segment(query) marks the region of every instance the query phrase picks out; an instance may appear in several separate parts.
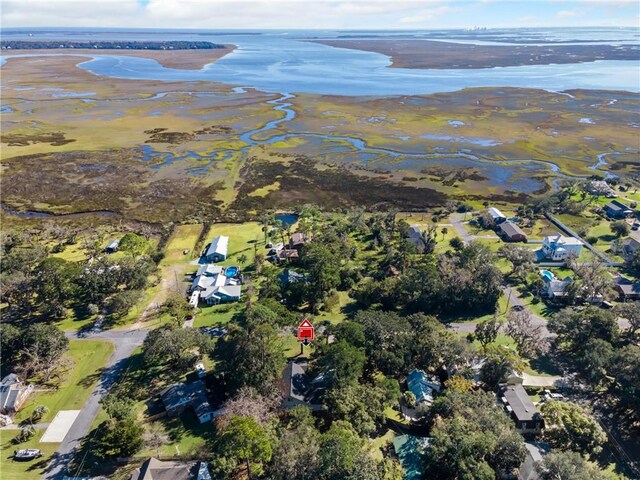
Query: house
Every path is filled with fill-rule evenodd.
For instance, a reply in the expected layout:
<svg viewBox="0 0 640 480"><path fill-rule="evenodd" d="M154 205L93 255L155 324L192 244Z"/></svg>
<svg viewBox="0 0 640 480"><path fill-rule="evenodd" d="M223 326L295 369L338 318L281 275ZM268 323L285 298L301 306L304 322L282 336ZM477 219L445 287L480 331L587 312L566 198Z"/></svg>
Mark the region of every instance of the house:
<svg viewBox="0 0 640 480"><path fill-rule="evenodd" d="M299 273L291 269L285 269L278 277L281 285L284 286L301 282L307 282L307 275Z"/></svg>
<svg viewBox="0 0 640 480"><path fill-rule="evenodd" d="M620 276L616 278L614 286L615 290L619 293L619 299L622 301L636 300L640 300L640 283L636 283L624 277Z"/></svg>
<svg viewBox="0 0 640 480"><path fill-rule="evenodd" d="M23 405L33 390L33 385L25 385L16 374L12 373L5 376L0 382L0 413L5 414L15 414Z"/></svg>
<svg viewBox="0 0 640 480"><path fill-rule="evenodd" d="M572 277L566 277L565 279L561 280L554 279L546 282L546 296L550 299L559 299L567 297L569 293L568 287L572 282Z"/></svg>
<svg viewBox="0 0 640 480"><path fill-rule="evenodd" d="M200 265L197 271L196 276L201 276L203 275L208 277L212 277L216 275L223 274L225 268L219 265L211 264L204 264Z"/></svg>
<svg viewBox="0 0 640 480"><path fill-rule="evenodd" d="M541 415L529 397L524 388L521 384L510 384L502 387L500 395L500 400L503 405L505 411L515 423L516 430L522 434L538 434L544 427L544 421Z"/></svg>
<svg viewBox="0 0 640 480"><path fill-rule="evenodd" d="M307 237L302 233L296 232L291 237L289 243L289 248L292 249L297 250L299 254L300 253L304 244L308 241Z"/></svg>
<svg viewBox="0 0 640 480"><path fill-rule="evenodd" d="M579 256L583 246L581 241L573 237L566 237L560 234L545 237L543 241L542 252L546 258L555 261L565 261L569 256L577 257Z"/></svg>
<svg viewBox="0 0 640 480"><path fill-rule="evenodd" d="M518 473L517 480L541 480L540 472L540 468L543 457L544 454L548 453L549 448L538 442L535 443L531 442L525 442L524 444L527 451L525 459L518 468Z"/></svg>
<svg viewBox="0 0 640 480"><path fill-rule="evenodd" d="M206 393L205 384L200 380L189 383L177 383L166 388L159 393L167 414L171 417L180 415L185 410L189 407L193 409L200 423L205 423L211 421L214 413L208 401Z"/></svg>
<svg viewBox="0 0 640 480"><path fill-rule="evenodd" d="M304 405L308 407L313 411L318 411L323 408L321 397L328 385L328 379L326 375L321 374L313 380L307 373L308 364L304 361L290 361L283 372L281 389L283 397L283 406L288 409L298 405Z"/></svg>
<svg viewBox="0 0 640 480"><path fill-rule="evenodd" d="M440 381L435 377L429 376L423 371L414 369L407 374L407 384L408 388L414 395L418 404L422 403L429 405L433 403L434 396L434 392L439 392L441 388Z"/></svg>
<svg viewBox="0 0 640 480"><path fill-rule="evenodd" d="M276 259L279 264L286 261L292 262L296 262L299 258L299 251L295 249L283 249L278 251L276 255Z"/></svg>
<svg viewBox="0 0 640 480"><path fill-rule="evenodd" d="M634 238L628 237L621 242L620 247L620 252L621 256L627 260L631 259L638 253L640 246L640 242Z"/></svg>
<svg viewBox="0 0 640 480"><path fill-rule="evenodd" d="M608 198L616 198L617 196L615 191L606 181L602 180L589 182L585 187L586 191L594 195L604 196Z"/></svg>
<svg viewBox="0 0 640 480"><path fill-rule="evenodd" d="M166 461L161 461L151 457L143 463L141 467L133 471L129 480L211 480L211 476L209 471L207 462L188 462Z"/></svg>
<svg viewBox="0 0 640 480"><path fill-rule="evenodd" d="M241 294L242 287L239 285L226 285L222 286L212 286L200 291L200 299L204 301L209 305L239 301Z"/></svg>
<svg viewBox="0 0 640 480"><path fill-rule="evenodd" d="M105 247L105 252L108 253L113 253L117 252L119 247L120 239L116 239L111 242Z"/></svg>
<svg viewBox="0 0 640 480"><path fill-rule="evenodd" d="M519 226L509 221L505 221L500 224L497 229L499 236L506 242L527 242L527 237L525 233L521 230Z"/></svg>
<svg viewBox="0 0 640 480"><path fill-rule="evenodd" d="M421 230L416 226L412 226L406 231L405 239L416 246L419 252L424 248L425 244L423 234Z"/></svg>
<svg viewBox="0 0 640 480"><path fill-rule="evenodd" d="M630 217L634 216L634 211L624 204L617 200L614 200L604 205L604 210L609 217L618 219Z"/></svg>
<svg viewBox="0 0 640 480"><path fill-rule="evenodd" d="M497 225L501 224L507 220L507 217L500 211L497 208L491 207L489 208L488 209L488 213L495 223Z"/></svg>
<svg viewBox="0 0 640 480"><path fill-rule="evenodd" d="M228 253L228 249L229 237L225 236L216 236L211 242L205 253L205 259L208 263L212 263L221 262L226 260Z"/></svg>

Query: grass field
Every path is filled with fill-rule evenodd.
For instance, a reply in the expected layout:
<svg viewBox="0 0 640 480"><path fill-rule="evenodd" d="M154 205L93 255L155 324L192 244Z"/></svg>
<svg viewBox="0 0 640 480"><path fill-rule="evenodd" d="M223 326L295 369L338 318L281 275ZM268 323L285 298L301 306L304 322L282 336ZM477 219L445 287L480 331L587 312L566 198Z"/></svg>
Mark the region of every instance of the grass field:
<svg viewBox="0 0 640 480"><path fill-rule="evenodd" d="M161 265L168 265L176 263L183 263L196 257L198 252L194 252L193 250L201 232L203 227L201 224L190 224L186 225L180 225L176 227L167 244L165 251L165 256ZM183 253L186 249L190 252L186 255Z"/></svg>
<svg viewBox="0 0 640 480"><path fill-rule="evenodd" d="M254 253L256 246L259 253L265 253L264 242L264 234L262 230L262 226L257 222L248 222L240 224L221 223L213 225L207 234L205 246L209 243L211 239L217 236L224 235L229 237L229 246L227 259L220 265L227 266L238 266L245 268L253 263ZM247 257L243 263L239 261L239 256L243 254Z"/></svg>
<svg viewBox="0 0 640 480"><path fill-rule="evenodd" d="M195 316L194 327L198 328L202 327L219 326L224 325L230 322L233 316L241 312L245 306L243 302L237 302L235 303L231 303L209 306L202 306Z"/></svg>
<svg viewBox="0 0 640 480"><path fill-rule="evenodd" d="M71 340L69 351L65 356L72 362L69 371L63 376L63 380L59 387L56 391L39 391L32 395L16 417L18 422L29 418L34 409L40 405L46 405L50 410L40 422L50 422L59 410L72 410L81 408L96 384L103 368L113 351L113 344L107 341L93 340Z"/></svg>
<svg viewBox="0 0 640 480"><path fill-rule="evenodd" d="M45 429L38 429L32 439L27 442L18 445L14 445L11 441L19 431L15 430L0 430L0 478L8 480L37 480L41 478L50 459L60 445L56 443L48 443L42 444L38 442ZM18 461L13 461L12 457L15 449L32 448L40 449L43 455L38 459L26 462Z"/></svg>

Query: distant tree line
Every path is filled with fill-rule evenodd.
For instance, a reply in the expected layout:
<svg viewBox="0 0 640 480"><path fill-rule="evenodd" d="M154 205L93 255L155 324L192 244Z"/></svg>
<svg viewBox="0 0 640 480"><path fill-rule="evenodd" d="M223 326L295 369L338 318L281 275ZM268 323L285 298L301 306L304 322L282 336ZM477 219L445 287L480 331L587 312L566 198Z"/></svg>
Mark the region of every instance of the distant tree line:
<svg viewBox="0 0 640 480"><path fill-rule="evenodd" d="M6 40L0 42L0 48L16 50L21 49L96 49L100 50L117 49L140 50L198 50L221 49L226 45L203 41L96 41L36 41Z"/></svg>

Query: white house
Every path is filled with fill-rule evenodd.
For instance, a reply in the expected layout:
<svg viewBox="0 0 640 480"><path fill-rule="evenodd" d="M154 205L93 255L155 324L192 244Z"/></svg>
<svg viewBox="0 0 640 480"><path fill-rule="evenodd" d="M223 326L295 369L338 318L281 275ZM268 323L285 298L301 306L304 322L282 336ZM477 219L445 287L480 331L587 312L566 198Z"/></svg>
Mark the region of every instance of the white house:
<svg viewBox="0 0 640 480"><path fill-rule="evenodd" d="M221 262L227 259L229 238L230 237L224 236L218 236L213 239L207 250L205 254L205 260L210 263Z"/></svg>
<svg viewBox="0 0 640 480"><path fill-rule="evenodd" d="M545 237L543 241L542 251L546 258L555 261L561 261L565 260L570 256L578 257L579 256L583 246L581 241L573 237L566 237L560 234Z"/></svg>
<svg viewBox="0 0 640 480"><path fill-rule="evenodd" d="M500 211L496 208L492 207L488 207L488 212L489 214L497 225L503 222L507 219L505 215Z"/></svg>

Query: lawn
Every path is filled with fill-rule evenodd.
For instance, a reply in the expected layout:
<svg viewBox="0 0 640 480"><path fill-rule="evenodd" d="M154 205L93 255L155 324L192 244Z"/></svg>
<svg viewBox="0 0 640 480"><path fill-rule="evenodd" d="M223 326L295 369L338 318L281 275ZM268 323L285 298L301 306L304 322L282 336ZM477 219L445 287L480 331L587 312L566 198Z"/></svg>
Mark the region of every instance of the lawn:
<svg viewBox="0 0 640 480"><path fill-rule="evenodd" d="M193 250L202 230L203 225L199 224L190 224L186 225L180 225L175 228L165 248L165 255L162 264L182 263L195 257L200 252L194 252ZM189 249L189 254L185 255L183 252Z"/></svg>
<svg viewBox="0 0 640 480"><path fill-rule="evenodd" d="M257 252L262 253L266 253L264 246L264 235L261 224L257 222L248 222L240 224L232 224L226 223L214 224L211 228L206 238L205 247L209 244L211 239L217 236L223 235L229 237L229 246L227 260L220 264L224 266L239 266L244 268L253 264L254 252L257 246ZM239 261L239 256L243 254L247 257L243 263Z"/></svg>
<svg viewBox="0 0 640 480"><path fill-rule="evenodd" d="M44 429L38 429L32 439L27 442L15 445L10 441L17 435L18 430L0 430L0 477L7 480L36 480L41 479L46 467L59 445L56 443L39 443L40 438L44 432ZM13 461L12 457L15 449L34 448L41 450L43 456L38 459L30 461Z"/></svg>
<svg viewBox="0 0 640 480"><path fill-rule="evenodd" d="M234 315L243 311L245 307L244 302L238 302L209 306L204 306L197 312L194 323L195 328L203 327L218 326L225 325L230 322Z"/></svg>
<svg viewBox="0 0 640 480"><path fill-rule="evenodd" d="M38 391L31 396L23 408L16 417L17 422L29 418L34 409L40 405L44 405L50 409L40 422L50 422L59 410L76 410L82 407L97 383L100 373L114 350L113 344L107 341L95 340L71 340L66 357L72 362L69 371L63 376L63 380L58 389L54 391Z"/></svg>

